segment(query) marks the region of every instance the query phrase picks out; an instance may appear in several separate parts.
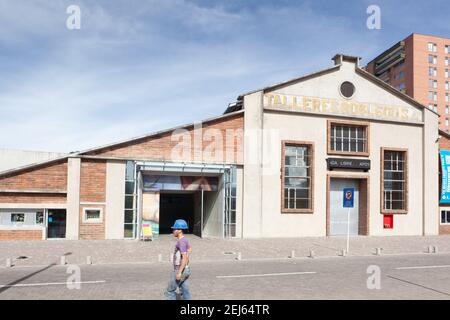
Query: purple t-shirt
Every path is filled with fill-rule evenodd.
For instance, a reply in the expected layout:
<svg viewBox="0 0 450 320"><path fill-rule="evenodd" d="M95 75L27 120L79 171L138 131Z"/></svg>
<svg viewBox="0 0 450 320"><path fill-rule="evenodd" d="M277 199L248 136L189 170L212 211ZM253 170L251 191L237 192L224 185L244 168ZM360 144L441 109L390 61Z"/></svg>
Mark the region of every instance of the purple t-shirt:
<svg viewBox="0 0 450 320"><path fill-rule="evenodd" d="M186 253L188 253L189 247L190 249L190 245L186 237L182 237L182 238L177 240L175 247L173 259L174 269L178 269L181 264L181 254Z"/></svg>

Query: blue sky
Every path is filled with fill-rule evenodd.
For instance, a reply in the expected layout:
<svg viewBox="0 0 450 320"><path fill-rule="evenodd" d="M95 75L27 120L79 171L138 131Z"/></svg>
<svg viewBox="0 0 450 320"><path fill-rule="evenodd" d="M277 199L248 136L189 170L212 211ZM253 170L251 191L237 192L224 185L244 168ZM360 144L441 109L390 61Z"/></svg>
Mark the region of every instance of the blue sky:
<svg viewBox="0 0 450 320"><path fill-rule="evenodd" d="M192 0L100 0L96 1L28 0L0 0L0 148L58 151L69 152L105 144L154 131L219 115L241 93L331 66L331 56L339 52L361 56L366 63L384 49L414 32L450 37L450 0L436 1L344 1ZM369 30L366 26L366 9L373 3L381 8L382 30ZM81 7L81 30L66 29L67 8L71 3Z"/></svg>

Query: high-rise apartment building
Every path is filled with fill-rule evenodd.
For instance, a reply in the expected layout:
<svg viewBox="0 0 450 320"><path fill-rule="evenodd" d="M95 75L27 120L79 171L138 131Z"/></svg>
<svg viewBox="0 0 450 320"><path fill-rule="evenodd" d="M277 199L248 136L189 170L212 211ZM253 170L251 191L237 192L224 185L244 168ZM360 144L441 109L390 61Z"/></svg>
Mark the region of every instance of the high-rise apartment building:
<svg viewBox="0 0 450 320"><path fill-rule="evenodd" d="M450 133L450 38L447 38L414 33L399 42L379 55L366 65L366 70L401 91L407 94L424 105L440 114L439 128Z"/></svg>

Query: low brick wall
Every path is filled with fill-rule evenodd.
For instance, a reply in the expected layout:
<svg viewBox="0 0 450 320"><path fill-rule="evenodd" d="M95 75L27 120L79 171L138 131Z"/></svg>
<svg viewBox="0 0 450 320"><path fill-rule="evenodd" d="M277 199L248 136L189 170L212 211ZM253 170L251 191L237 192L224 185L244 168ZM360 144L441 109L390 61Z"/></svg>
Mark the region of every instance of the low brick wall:
<svg viewBox="0 0 450 320"><path fill-rule="evenodd" d="M439 232L440 235L450 235L450 225L440 225Z"/></svg>
<svg viewBox="0 0 450 320"><path fill-rule="evenodd" d="M42 240L42 230L0 230L0 240Z"/></svg>

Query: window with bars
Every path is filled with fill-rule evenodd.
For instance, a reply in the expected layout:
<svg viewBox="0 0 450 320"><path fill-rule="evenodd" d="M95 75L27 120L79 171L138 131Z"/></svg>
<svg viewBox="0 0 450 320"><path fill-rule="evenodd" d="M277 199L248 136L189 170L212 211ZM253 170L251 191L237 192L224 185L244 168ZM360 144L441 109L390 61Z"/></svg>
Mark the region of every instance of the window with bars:
<svg viewBox="0 0 450 320"><path fill-rule="evenodd" d="M283 203L282 206L282 212L312 212L313 207L312 198L313 161L313 145L309 143L291 143L283 142L283 157L282 180L283 181L282 192Z"/></svg>
<svg viewBox="0 0 450 320"><path fill-rule="evenodd" d="M350 153L367 155L368 151L368 125L353 125L341 123L330 123L329 148L329 153Z"/></svg>
<svg viewBox="0 0 450 320"><path fill-rule="evenodd" d="M441 213L441 224L450 224L450 211L448 210L442 210Z"/></svg>
<svg viewBox="0 0 450 320"><path fill-rule="evenodd" d="M406 151L387 150L383 150L382 155L383 178L382 185L383 212L406 212L407 208L407 200L406 196L407 192L407 155Z"/></svg>

